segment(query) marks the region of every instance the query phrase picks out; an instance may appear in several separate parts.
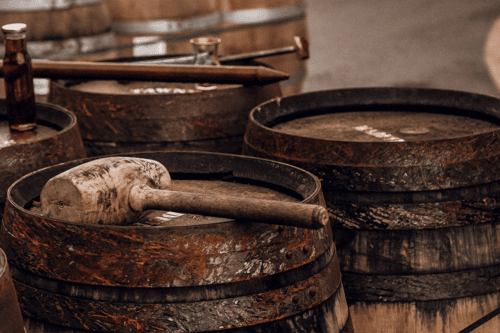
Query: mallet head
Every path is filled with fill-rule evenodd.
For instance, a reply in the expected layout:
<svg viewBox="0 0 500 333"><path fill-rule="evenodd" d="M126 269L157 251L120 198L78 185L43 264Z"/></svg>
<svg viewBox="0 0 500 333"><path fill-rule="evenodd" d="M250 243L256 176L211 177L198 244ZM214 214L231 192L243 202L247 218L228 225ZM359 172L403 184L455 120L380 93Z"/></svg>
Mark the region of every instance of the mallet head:
<svg viewBox="0 0 500 333"><path fill-rule="evenodd" d="M118 225L129 224L133 222L138 213L129 206L129 197L130 189L136 185L146 185L156 189L169 189L172 180L166 168L159 162L147 159L120 157L109 157L91 161L64 172L50 179L43 188L40 196L43 215L47 217L72 222L91 224L113 224Z"/></svg>

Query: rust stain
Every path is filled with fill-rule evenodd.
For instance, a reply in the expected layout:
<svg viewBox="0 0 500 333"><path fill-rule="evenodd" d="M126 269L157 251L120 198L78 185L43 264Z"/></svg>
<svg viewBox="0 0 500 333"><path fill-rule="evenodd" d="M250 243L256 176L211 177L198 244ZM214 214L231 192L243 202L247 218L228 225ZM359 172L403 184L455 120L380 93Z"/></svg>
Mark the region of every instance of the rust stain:
<svg viewBox="0 0 500 333"><path fill-rule="evenodd" d="M116 134L120 133L119 132L119 131L114 128L108 121L104 120L104 123Z"/></svg>

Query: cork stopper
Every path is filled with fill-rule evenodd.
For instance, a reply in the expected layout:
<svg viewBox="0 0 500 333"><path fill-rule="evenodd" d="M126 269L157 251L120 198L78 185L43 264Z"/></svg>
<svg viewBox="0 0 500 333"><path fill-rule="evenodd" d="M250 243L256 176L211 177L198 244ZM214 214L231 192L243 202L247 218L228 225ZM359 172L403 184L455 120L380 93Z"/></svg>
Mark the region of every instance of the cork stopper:
<svg viewBox="0 0 500 333"><path fill-rule="evenodd" d="M13 23L11 24L7 24L2 26L2 31L4 34L5 39L15 40L18 39L22 39L26 38L26 35L27 25L23 23Z"/></svg>

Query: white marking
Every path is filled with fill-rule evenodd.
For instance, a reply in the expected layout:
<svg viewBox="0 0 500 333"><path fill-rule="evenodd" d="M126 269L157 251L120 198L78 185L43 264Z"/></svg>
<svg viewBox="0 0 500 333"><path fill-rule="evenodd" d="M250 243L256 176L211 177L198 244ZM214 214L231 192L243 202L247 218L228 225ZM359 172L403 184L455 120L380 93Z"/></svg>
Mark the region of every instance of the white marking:
<svg viewBox="0 0 500 333"><path fill-rule="evenodd" d="M168 211L170 212L166 212L160 216L155 218L162 221L171 221L171 220L179 217L184 215L185 214L174 212L172 212Z"/></svg>
<svg viewBox="0 0 500 333"><path fill-rule="evenodd" d="M383 140L385 141L394 142L404 142L405 140L398 137L394 136L391 134L380 131L369 126L363 125L364 126L360 126L354 127L355 130L366 133L367 134Z"/></svg>

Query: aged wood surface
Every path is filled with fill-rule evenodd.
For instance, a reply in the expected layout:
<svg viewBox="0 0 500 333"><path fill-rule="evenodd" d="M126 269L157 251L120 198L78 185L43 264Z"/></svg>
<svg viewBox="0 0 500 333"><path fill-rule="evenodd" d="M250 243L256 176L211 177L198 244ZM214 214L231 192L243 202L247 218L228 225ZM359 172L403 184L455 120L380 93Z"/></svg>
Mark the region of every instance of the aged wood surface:
<svg viewBox="0 0 500 333"><path fill-rule="evenodd" d="M189 150L234 153L240 154L249 111L253 106L281 95L280 85L276 83L260 86L219 85L217 89L208 91L200 91L193 85L161 82L117 81L59 81L51 81L49 102L65 107L77 114L80 131L89 156L142 151Z"/></svg>
<svg viewBox="0 0 500 333"><path fill-rule="evenodd" d="M0 332L5 333L24 333L23 319L20 308L16 292L9 268L7 258L4 253L0 248Z"/></svg>
<svg viewBox="0 0 500 333"><path fill-rule="evenodd" d="M322 181L325 189L346 191L393 192L429 191L470 186L491 182L500 178L500 170L496 167L500 158L499 152L500 118L498 111L500 100L491 97L460 92L428 89L382 88L360 88L311 93L274 100L264 104L252 111L245 136L244 150L246 154L291 162L315 173ZM408 140L408 135L397 134L405 141L382 141L374 139L370 142L342 140L326 140L308 136L299 136L285 133L273 128L276 124L299 117L357 111L378 112L408 112L416 114L423 112L462 116L486 121L497 127L482 133L466 134L450 138L439 136L427 140L425 134L421 140ZM365 125L361 116L359 125Z"/></svg>
<svg viewBox="0 0 500 333"><path fill-rule="evenodd" d="M44 326L62 328L62 332L96 331L144 332L155 330L170 332L201 331L225 329L237 332L284 330L295 332L352 332L352 327L341 281L339 263L329 226L316 230L251 222L243 223L230 219L154 210L129 226L95 225L69 222L42 217L34 203L48 179L83 162L74 161L41 170L20 180L12 193L1 235L1 245L9 254L15 280L20 292L21 306L34 332L45 332ZM200 188L203 192L226 191L230 195L252 192L255 197L282 198L283 202L301 201L325 205L319 182L311 173L280 163L234 155L172 152L133 154L134 157L156 160L171 170L173 189ZM265 191L260 188L269 183Z"/></svg>
<svg viewBox="0 0 500 333"><path fill-rule="evenodd" d="M130 194L131 188L137 185L147 185L151 188L157 188L166 190L170 187L171 179L169 173L163 165L156 161L151 160L120 157L110 157L102 159L94 160L64 172L50 179L41 191L40 198L43 216L71 222L76 222L92 224L130 224L142 210L136 212L130 205Z"/></svg>
<svg viewBox="0 0 500 333"><path fill-rule="evenodd" d="M109 224L126 225L137 219L137 215L148 209L160 209L178 212L232 218L244 221L251 221L320 229L329 222L328 211L322 206L253 198L237 197L214 194L202 194L191 192L170 191L170 176L166 168L158 162L146 159L119 157L107 157L82 164L50 179L42 190L40 196L43 215L50 218L73 222L92 224Z"/></svg>
<svg viewBox="0 0 500 333"><path fill-rule="evenodd" d="M11 136L1 131L0 139L2 139L0 151L0 205L4 205L6 201L7 190L13 182L28 173L42 168L48 166L72 160L86 157L81 137L78 130L76 117L65 109L58 106L37 103L37 112L40 125L40 134L37 129L30 138L28 134ZM6 125L7 115L4 102L0 103L0 116L5 122L0 122L0 126Z"/></svg>
<svg viewBox="0 0 500 333"><path fill-rule="evenodd" d="M346 296L352 310L354 326L362 332L457 332L497 307L500 288L500 240L498 196L500 192L499 144L500 100L486 96L445 90L398 88L368 88L326 91L283 98L262 104L252 110L245 138L244 153L290 163L313 172L321 179L332 225L334 241L338 248ZM481 332L495 332L491 325Z"/></svg>
<svg viewBox="0 0 500 333"><path fill-rule="evenodd" d="M50 0L42 0L40 1L18 2L17 6L10 1L0 5L0 21L2 24L22 22L28 24L28 29L27 36L29 40L54 40L71 38L72 37L94 35L109 31L111 28L111 19L107 8L104 1L91 1L73 5L62 5L69 2L54 2Z"/></svg>

